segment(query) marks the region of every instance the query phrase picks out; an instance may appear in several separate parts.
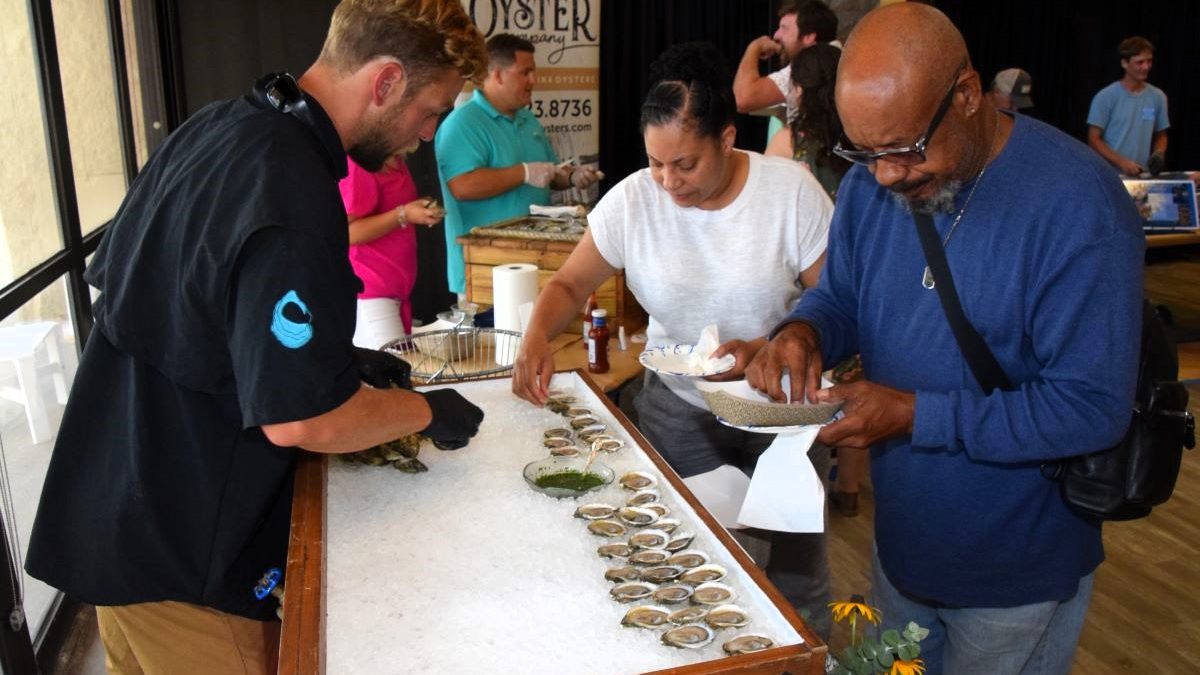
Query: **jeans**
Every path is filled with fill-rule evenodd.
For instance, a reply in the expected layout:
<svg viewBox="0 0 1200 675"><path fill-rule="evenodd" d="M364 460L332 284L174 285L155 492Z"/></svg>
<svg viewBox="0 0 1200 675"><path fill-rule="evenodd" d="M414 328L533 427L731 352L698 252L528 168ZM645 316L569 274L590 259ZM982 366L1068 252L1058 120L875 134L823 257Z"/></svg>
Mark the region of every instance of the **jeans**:
<svg viewBox="0 0 1200 675"><path fill-rule="evenodd" d="M1074 597L1062 602L1050 601L1005 608L981 608L947 607L923 602L905 595L894 587L882 572L877 555L873 562L873 596L871 604L881 610L883 620L880 631L890 628L900 630L912 620L931 632L919 645L927 675L951 674L956 675L1064 675L1069 673L1091 595L1094 573L1084 576Z"/></svg>
<svg viewBox="0 0 1200 675"><path fill-rule="evenodd" d="M734 465L750 475L758 458L774 440L774 435L746 432L720 424L711 412L692 405L677 396L656 376L648 372L643 387L634 400L639 429L659 453L680 476L685 478L713 470L724 464ZM752 529L738 531L738 539L746 546L745 539L769 539L770 553L765 568L768 578L800 613L809 615L806 622L823 640L828 640L832 622L828 606L831 599L826 534L773 532ZM831 462L829 447L815 445L808 454L818 474L825 480L828 476Z"/></svg>

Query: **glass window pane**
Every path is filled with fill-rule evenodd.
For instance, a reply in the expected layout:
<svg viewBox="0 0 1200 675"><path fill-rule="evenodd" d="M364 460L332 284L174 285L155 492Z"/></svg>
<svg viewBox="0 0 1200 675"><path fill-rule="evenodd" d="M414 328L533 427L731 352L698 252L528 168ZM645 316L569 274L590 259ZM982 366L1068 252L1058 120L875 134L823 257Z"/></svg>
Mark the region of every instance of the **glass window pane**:
<svg viewBox="0 0 1200 675"><path fill-rule="evenodd" d="M78 361L78 350L68 308L66 282L60 278L12 315L0 322L0 449L7 472L14 513L6 514L6 523L15 523L22 556L28 549L28 541L54 441ZM25 609L31 635L36 637L56 595L56 590L23 573Z"/></svg>
<svg viewBox="0 0 1200 675"><path fill-rule="evenodd" d="M4 82L3 103L0 107L0 157L6 158L0 164L0 286L6 285L60 249L62 242L46 146L42 104L27 2L23 0L0 0L0 30L5 48L0 64L0 82Z"/></svg>
<svg viewBox="0 0 1200 675"><path fill-rule="evenodd" d="M125 194L126 186L124 173L114 70L110 41L108 17L105 0L55 0L52 5L69 139L82 231L85 235L111 219Z"/></svg>

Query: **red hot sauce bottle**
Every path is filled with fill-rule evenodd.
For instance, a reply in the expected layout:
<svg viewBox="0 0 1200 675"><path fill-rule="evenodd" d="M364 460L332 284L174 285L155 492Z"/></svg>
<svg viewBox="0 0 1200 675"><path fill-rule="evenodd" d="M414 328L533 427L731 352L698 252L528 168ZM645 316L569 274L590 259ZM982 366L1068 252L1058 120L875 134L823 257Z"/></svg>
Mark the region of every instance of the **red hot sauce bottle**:
<svg viewBox="0 0 1200 675"><path fill-rule="evenodd" d="M608 358L608 344L610 335L606 322L607 311L603 309L594 309L591 314L592 319L587 341L588 349L588 371L594 373L607 373L610 368Z"/></svg>

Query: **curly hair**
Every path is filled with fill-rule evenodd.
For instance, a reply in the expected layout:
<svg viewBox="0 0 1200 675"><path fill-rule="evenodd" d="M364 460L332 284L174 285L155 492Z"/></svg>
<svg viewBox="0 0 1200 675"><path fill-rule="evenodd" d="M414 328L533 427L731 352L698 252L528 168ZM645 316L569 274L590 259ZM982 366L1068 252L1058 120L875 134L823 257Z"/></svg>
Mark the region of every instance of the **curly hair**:
<svg viewBox="0 0 1200 675"><path fill-rule="evenodd" d="M794 147L798 147L804 138L816 148L814 160L818 164L844 168L846 161L832 154L832 149L842 134L842 127L834 101L834 89L841 50L829 44L816 44L799 52L791 61L791 82L802 90L802 95L797 113L790 125Z"/></svg>
<svg viewBox="0 0 1200 675"><path fill-rule="evenodd" d="M479 83L486 74L487 60L483 36L467 14L459 0L342 0L335 9L319 61L329 65L339 73L350 73L369 61L380 56L392 56L400 61L418 88L445 69L454 68L465 79Z"/></svg>
<svg viewBox="0 0 1200 675"><path fill-rule="evenodd" d="M702 136L718 138L724 129L733 123L736 110L732 88L733 77L727 62L716 46L709 42L690 42L675 45L660 55L650 66L651 84L641 109L641 129L644 133L647 126L659 126L675 122L693 129Z"/></svg>

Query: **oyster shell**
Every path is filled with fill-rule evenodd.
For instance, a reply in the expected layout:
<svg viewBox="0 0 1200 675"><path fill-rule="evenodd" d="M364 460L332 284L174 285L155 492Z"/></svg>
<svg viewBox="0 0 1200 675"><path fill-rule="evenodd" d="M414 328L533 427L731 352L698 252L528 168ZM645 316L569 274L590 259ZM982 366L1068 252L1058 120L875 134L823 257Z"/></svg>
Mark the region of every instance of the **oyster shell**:
<svg viewBox="0 0 1200 675"><path fill-rule="evenodd" d="M691 598L694 591L692 587L685 584L670 584L672 585L661 586L652 593L652 597L654 601L664 604L677 604L685 601Z"/></svg>
<svg viewBox="0 0 1200 675"><path fill-rule="evenodd" d="M673 611L668 618L671 623L678 625L684 625L698 622L703 620L709 611L707 607L700 605L693 605Z"/></svg>
<svg viewBox="0 0 1200 675"><path fill-rule="evenodd" d="M626 526L618 521L603 519L589 521L587 528L593 534L600 536L612 537L624 535L627 530Z"/></svg>
<svg viewBox="0 0 1200 675"><path fill-rule="evenodd" d="M630 565L610 568L605 572L605 580L612 582L629 582L641 579L641 574L639 569Z"/></svg>
<svg viewBox="0 0 1200 675"><path fill-rule="evenodd" d="M671 509L663 503L655 501L642 505L644 508L657 512L660 518L666 517L671 513Z"/></svg>
<svg viewBox="0 0 1200 675"><path fill-rule="evenodd" d="M627 506L620 508L617 512L617 517L623 522L629 525L637 527L644 527L655 523L659 518L656 512L650 510L642 507L631 507Z"/></svg>
<svg viewBox="0 0 1200 675"><path fill-rule="evenodd" d="M693 602L706 605L722 605L733 601L737 596L736 592L728 585L718 582L708 582L695 587L692 598Z"/></svg>
<svg viewBox="0 0 1200 675"><path fill-rule="evenodd" d="M709 559L707 554L698 550L693 550L689 551L681 551L670 556L667 560L668 564L676 565L687 569L691 569L706 564Z"/></svg>
<svg viewBox="0 0 1200 675"><path fill-rule="evenodd" d="M597 548L597 553L600 557L611 558L628 558L634 549L625 542L615 542L603 544Z"/></svg>
<svg viewBox="0 0 1200 675"><path fill-rule="evenodd" d="M626 474L620 477L619 482L623 488L628 490L639 491L657 486L657 480L653 475L643 472L635 471Z"/></svg>
<svg viewBox="0 0 1200 675"><path fill-rule="evenodd" d="M713 640L714 632L704 624L694 623L675 627L663 633L661 640L664 644L675 647L694 649L706 646Z"/></svg>
<svg viewBox="0 0 1200 675"><path fill-rule="evenodd" d="M666 563L669 553L662 549L642 549L634 552L628 556L630 563L645 566L661 565Z"/></svg>
<svg viewBox="0 0 1200 675"><path fill-rule="evenodd" d="M627 612L622 620L622 625L644 628L654 628L667 624L670 611L662 607L651 605L634 606Z"/></svg>
<svg viewBox="0 0 1200 675"><path fill-rule="evenodd" d="M557 427L559 428L551 428L544 431L543 435L545 439L554 438L559 438L570 439L572 432L565 428Z"/></svg>
<svg viewBox="0 0 1200 675"><path fill-rule="evenodd" d="M676 552L687 548L693 541L695 536L693 533L683 532L677 530L671 533L672 535L665 548L669 551Z"/></svg>
<svg viewBox="0 0 1200 675"><path fill-rule="evenodd" d="M593 416L591 409L583 407L570 407L565 412L565 416L572 418L586 416Z"/></svg>
<svg viewBox="0 0 1200 675"><path fill-rule="evenodd" d="M560 415L564 415L571 405L561 400L555 399L548 399L545 407L552 412Z"/></svg>
<svg viewBox="0 0 1200 675"><path fill-rule="evenodd" d="M576 428L576 437L586 443L590 443L600 437L606 435L607 426L601 423L594 423L580 428Z"/></svg>
<svg viewBox="0 0 1200 675"><path fill-rule="evenodd" d="M643 490L636 493L629 498L626 503L629 506L645 506L652 503L657 503L661 497L656 490Z"/></svg>
<svg viewBox="0 0 1200 675"><path fill-rule="evenodd" d="M573 446L573 443L569 438L557 437L546 437L543 441L543 446L549 449L552 449Z"/></svg>
<svg viewBox="0 0 1200 675"><path fill-rule="evenodd" d="M690 569L682 575L681 580L687 583L696 584L718 581L722 579L726 576L727 572L725 568L716 564L705 564Z"/></svg>
<svg viewBox="0 0 1200 675"><path fill-rule="evenodd" d="M620 450L626 445L621 440L601 435L592 437L590 443L593 450L599 452L612 453Z"/></svg>
<svg viewBox="0 0 1200 675"><path fill-rule="evenodd" d="M749 623L750 619L746 611L734 604L727 604L713 607L705 618L706 623L710 626L717 629L735 627L742 627Z"/></svg>
<svg viewBox="0 0 1200 675"><path fill-rule="evenodd" d="M634 534L629 537L629 543L636 548L663 549L669 540L669 535L665 531L650 528L643 530Z"/></svg>
<svg viewBox="0 0 1200 675"><path fill-rule="evenodd" d="M649 567L641 570L641 578L646 581L658 584L673 581L683 573L684 569L680 567L667 565Z"/></svg>
<svg viewBox="0 0 1200 675"><path fill-rule="evenodd" d="M601 424L599 420L589 415L572 418L569 422L569 426L574 430L578 431L591 426Z"/></svg>
<svg viewBox="0 0 1200 675"><path fill-rule="evenodd" d="M723 643L722 648L727 654L736 655L748 653L768 649L774 646L774 642L768 637L760 634L744 634L735 637Z"/></svg>
<svg viewBox="0 0 1200 675"><path fill-rule="evenodd" d="M582 452L577 446L565 446L563 447L550 448L550 455L560 457L576 457Z"/></svg>
<svg viewBox="0 0 1200 675"><path fill-rule="evenodd" d="M591 503L580 505L574 512L574 517L590 520L596 520L609 518L616 512L616 508L610 505L602 503Z"/></svg>
<svg viewBox="0 0 1200 675"><path fill-rule="evenodd" d="M672 518L668 518L659 516L654 522L654 527L670 534L677 530L681 523L678 519Z"/></svg>
<svg viewBox="0 0 1200 675"><path fill-rule="evenodd" d="M657 587L654 584L643 581L633 581L620 583L610 589L610 595L616 600L620 602L628 602L643 599L650 596Z"/></svg>

